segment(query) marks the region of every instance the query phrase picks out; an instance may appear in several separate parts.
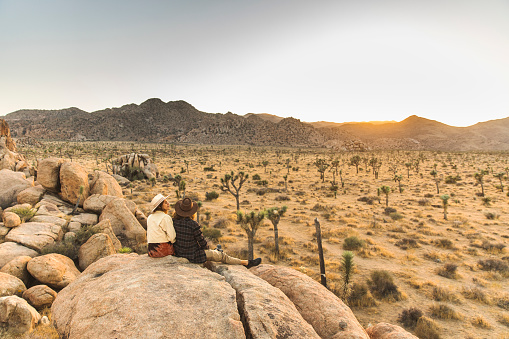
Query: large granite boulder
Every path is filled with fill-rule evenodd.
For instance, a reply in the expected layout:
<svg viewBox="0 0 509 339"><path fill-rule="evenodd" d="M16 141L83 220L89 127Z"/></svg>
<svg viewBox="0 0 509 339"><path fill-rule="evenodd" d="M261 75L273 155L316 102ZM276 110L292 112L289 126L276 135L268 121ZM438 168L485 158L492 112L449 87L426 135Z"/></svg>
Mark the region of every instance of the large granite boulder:
<svg viewBox="0 0 509 339"><path fill-rule="evenodd" d="M24 291L26 291L26 287L20 279L9 274L0 272L0 297L7 296L16 295L21 297Z"/></svg>
<svg viewBox="0 0 509 339"><path fill-rule="evenodd" d="M71 338L168 338L245 338L244 331L237 309L235 290L219 275L197 265L188 263L186 259L170 256L155 259L147 256L117 254L102 259L89 266L74 282L59 292L52 306L52 314L54 325L62 337Z"/></svg>
<svg viewBox="0 0 509 339"><path fill-rule="evenodd" d="M29 302L29 304L36 308L38 311L46 307L50 307L57 296L57 292L52 289L46 285L37 285L28 289L24 292L22 297Z"/></svg>
<svg viewBox="0 0 509 339"><path fill-rule="evenodd" d="M225 277L227 282L235 289L237 297L237 306L248 337L257 338L320 338L309 323L305 321L295 307L295 306L282 291L272 286L262 279L252 274L244 266L230 265L213 265L213 270Z"/></svg>
<svg viewBox="0 0 509 339"><path fill-rule="evenodd" d="M60 171L61 165L66 161L63 159L50 157L38 161L37 182L42 185L46 189L56 193L60 191Z"/></svg>
<svg viewBox="0 0 509 339"><path fill-rule="evenodd" d="M83 206L83 202L89 195L90 189L88 179L88 173L84 167L74 162L64 162L60 168L60 185L61 183L60 194L62 199L73 204L77 203L79 198L79 206ZM80 196L80 186L83 186L83 192Z"/></svg>
<svg viewBox="0 0 509 339"><path fill-rule="evenodd" d="M36 205L42 198L46 192L44 188L40 185L37 186L31 187L30 187L20 192L17 196L17 203L19 204L23 204L27 203L31 205L32 206Z"/></svg>
<svg viewBox="0 0 509 339"><path fill-rule="evenodd" d="M56 241L61 240L63 236L63 232L61 226L49 223L27 222L13 229L6 235L5 240L18 243L35 250L39 252L45 247L52 244Z"/></svg>
<svg viewBox="0 0 509 339"><path fill-rule="evenodd" d="M29 286L33 279L29 273L27 269L27 264L32 258L29 256L20 256L13 259L3 266L0 270L1 273L9 274L21 280L25 286Z"/></svg>
<svg viewBox="0 0 509 339"><path fill-rule="evenodd" d="M73 261L69 258L60 254L52 253L34 258L28 263L27 268L31 275L40 282L56 289L61 289L65 287L73 281L80 275L80 271L76 267Z"/></svg>
<svg viewBox="0 0 509 339"><path fill-rule="evenodd" d="M0 244L0 268L1 268L15 258L21 256L28 256L33 258L38 255L38 252L34 250L14 242L5 242Z"/></svg>
<svg viewBox="0 0 509 339"><path fill-rule="evenodd" d="M367 328L366 331L371 339L418 339L418 338L401 327L399 326L387 323L378 323L377 325Z"/></svg>
<svg viewBox="0 0 509 339"><path fill-rule="evenodd" d="M124 199L117 198L109 203L104 209L99 218L99 222L109 218L114 233L118 237L120 237L126 240L126 244L132 247L136 247L146 243L146 232L134 215L134 211L130 210Z"/></svg>
<svg viewBox="0 0 509 339"><path fill-rule="evenodd" d="M33 307L29 305L27 301L17 296L8 296L4 297L0 297L0 325L6 329L5 337L7 338L23 334L32 331L41 318L41 315Z"/></svg>
<svg viewBox="0 0 509 339"><path fill-rule="evenodd" d="M114 233L109 219L105 219L103 220L92 227L92 230L96 231L96 233L103 233L108 235L116 251L120 250L122 247L121 243L118 239Z"/></svg>
<svg viewBox="0 0 509 339"><path fill-rule="evenodd" d="M4 209L8 207L17 202L17 195L22 191L34 185L32 180L27 180L25 174L21 172L15 172L8 169L2 169L0 172L0 208Z"/></svg>
<svg viewBox="0 0 509 339"><path fill-rule="evenodd" d="M81 270L85 270L89 265L98 260L102 258L116 253L115 248L110 238L107 234L103 233L98 233L90 237L87 242L82 245L79 249L78 255L79 261L79 265Z"/></svg>
<svg viewBox="0 0 509 339"><path fill-rule="evenodd" d="M96 170L92 179L89 183L90 187L90 194L108 195L122 198L123 194L122 189L117 180L107 173L105 172Z"/></svg>
<svg viewBox="0 0 509 339"><path fill-rule="evenodd" d="M280 289L295 305L304 319L311 324L318 335L323 338L346 339L369 339L369 337L350 309L335 295L323 286L304 274L290 268L268 265L261 265L249 270L254 274L265 280L272 285Z"/></svg>
<svg viewBox="0 0 509 339"><path fill-rule="evenodd" d="M20 225L21 223L21 219L16 213L10 212L4 212L2 218L4 226L10 228L16 227Z"/></svg>

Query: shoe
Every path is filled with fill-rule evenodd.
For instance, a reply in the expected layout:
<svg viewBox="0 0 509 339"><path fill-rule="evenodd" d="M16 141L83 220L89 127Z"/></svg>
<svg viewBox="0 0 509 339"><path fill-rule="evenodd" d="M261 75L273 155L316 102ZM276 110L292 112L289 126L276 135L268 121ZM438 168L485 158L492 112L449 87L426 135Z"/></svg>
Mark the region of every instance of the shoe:
<svg viewBox="0 0 509 339"><path fill-rule="evenodd" d="M247 264L246 268L250 269L249 268L257 266L261 263L262 259L261 258L257 258L253 260L248 260L248 266Z"/></svg>

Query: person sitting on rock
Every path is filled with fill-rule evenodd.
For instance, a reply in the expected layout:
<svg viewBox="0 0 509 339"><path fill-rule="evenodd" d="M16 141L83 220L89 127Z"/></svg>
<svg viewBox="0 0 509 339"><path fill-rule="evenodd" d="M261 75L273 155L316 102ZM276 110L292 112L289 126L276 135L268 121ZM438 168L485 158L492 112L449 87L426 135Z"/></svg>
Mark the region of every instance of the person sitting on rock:
<svg viewBox="0 0 509 339"><path fill-rule="evenodd" d="M243 265L249 268L257 266L261 263L261 258L250 260L243 260L232 257L221 251L208 249L208 244L204 237L200 226L195 220L195 215L198 209L198 204L189 198L178 201L175 205L175 211L173 219L173 223L176 233L176 240L174 244L175 252L175 256L187 258L190 262L195 263L202 264L206 261L221 262L226 264Z"/></svg>
<svg viewBox="0 0 509 339"><path fill-rule="evenodd" d="M147 219L147 231L148 253L149 257L158 258L176 254L175 253L173 243L175 242L176 234L173 224L172 218L167 214L170 208L170 203L166 200L168 196L163 196L162 194L158 194L151 200L151 213Z"/></svg>

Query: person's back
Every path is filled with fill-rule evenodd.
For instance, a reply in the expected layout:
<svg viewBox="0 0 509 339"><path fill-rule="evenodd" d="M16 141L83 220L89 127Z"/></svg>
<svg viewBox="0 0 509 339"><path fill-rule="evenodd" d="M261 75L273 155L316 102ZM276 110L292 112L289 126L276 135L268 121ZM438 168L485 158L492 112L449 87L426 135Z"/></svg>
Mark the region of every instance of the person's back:
<svg viewBox="0 0 509 339"><path fill-rule="evenodd" d="M199 224L189 217L181 217L177 215L173 220L173 225L176 232L176 240L174 245L176 256L183 257L194 263L204 263L206 259L205 251L204 250L208 248L207 243L202 234Z"/></svg>

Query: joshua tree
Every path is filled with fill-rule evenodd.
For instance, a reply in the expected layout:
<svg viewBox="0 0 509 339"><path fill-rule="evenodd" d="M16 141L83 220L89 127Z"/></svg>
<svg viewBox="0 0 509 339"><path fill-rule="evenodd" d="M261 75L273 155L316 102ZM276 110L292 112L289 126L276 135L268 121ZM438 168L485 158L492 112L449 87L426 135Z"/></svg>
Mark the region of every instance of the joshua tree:
<svg viewBox="0 0 509 339"><path fill-rule="evenodd" d="M474 177L481 186L481 196L483 197L485 196L484 189L484 176L489 173L488 172L487 170L480 170L479 172L475 173Z"/></svg>
<svg viewBox="0 0 509 339"><path fill-rule="evenodd" d="M409 179L410 172L411 166L412 168L412 163L408 162L406 163L405 164L405 165L407 169L407 176Z"/></svg>
<svg viewBox="0 0 509 339"><path fill-rule="evenodd" d="M416 159L414 163L415 170L418 175L419 173L420 159Z"/></svg>
<svg viewBox="0 0 509 339"><path fill-rule="evenodd" d="M201 201L197 201L198 209L196 213L196 220L199 225L200 222L200 210L203 204Z"/></svg>
<svg viewBox="0 0 509 339"><path fill-rule="evenodd" d="M283 176L283 177L285 184L285 191L287 191L287 187L288 175L287 175Z"/></svg>
<svg viewBox="0 0 509 339"><path fill-rule="evenodd" d="M440 198L441 198L444 211L444 220L447 220L447 215L448 201L450 197L449 195L445 194L443 195L441 195Z"/></svg>
<svg viewBox="0 0 509 339"><path fill-rule="evenodd" d="M391 188L388 186L384 186L386 185L382 186L379 189L380 192L385 194L386 198L386 207L388 207L389 197L390 192L391 194Z"/></svg>
<svg viewBox="0 0 509 339"><path fill-rule="evenodd" d="M436 186L437 190L437 194L441 193L439 191L439 184L440 180L437 176L438 172L434 169L430 172L430 175L432 175L434 179Z"/></svg>
<svg viewBox="0 0 509 339"><path fill-rule="evenodd" d="M314 164L317 168L317 169L320 174L320 180L321 178L323 183L324 182L325 178L324 174L327 169L329 166L329 164L327 164L325 159L316 159L316 160L314 163Z"/></svg>
<svg viewBox="0 0 509 339"><path fill-rule="evenodd" d="M284 206L280 208L276 207L270 208L266 210L266 215L273 225L274 231L275 250L274 251L276 258L279 259L280 255L279 246L278 229L278 225L282 216L284 215L287 210L287 206Z"/></svg>
<svg viewBox="0 0 509 339"><path fill-rule="evenodd" d="M343 284L342 299L345 300L348 298L349 290L349 285L351 280L351 276L353 273L354 263L353 261L354 255L352 252L348 251L344 251L342 255L342 259L341 262L342 266L341 267L343 275Z"/></svg>
<svg viewBox="0 0 509 339"><path fill-rule="evenodd" d="M401 176L403 175L398 175L396 174L393 179L394 181L398 183L399 193L403 193L401 192L403 191L401 181L403 177Z"/></svg>
<svg viewBox="0 0 509 339"><path fill-rule="evenodd" d="M361 157L357 155L354 155L350 160L350 164L356 167L356 172L358 175L359 169L359 165L361 161Z"/></svg>
<svg viewBox="0 0 509 339"><path fill-rule="evenodd" d="M189 161L188 160L184 160L184 164L186 165L186 173L189 173Z"/></svg>
<svg viewBox="0 0 509 339"><path fill-rule="evenodd" d="M382 163L376 158L374 157L370 159L369 164L372 167L374 176L375 176L375 179L378 179L378 175L379 171L380 168Z"/></svg>
<svg viewBox="0 0 509 339"><path fill-rule="evenodd" d="M341 185L342 188L344 188L344 182L342 176L342 170L340 170L339 173Z"/></svg>
<svg viewBox="0 0 509 339"><path fill-rule="evenodd" d="M337 196L337 192L339 188L339 186L335 183L331 181L331 188L330 186L331 192L332 190L334 194L334 198L338 197Z"/></svg>
<svg viewBox="0 0 509 339"><path fill-rule="evenodd" d="M230 174L225 174L224 178L221 178L221 183L222 185L221 190L224 192L228 192L234 196L236 200L236 205L237 211L240 209L239 192L242 187L243 183L248 179L248 175L241 171L236 175L232 170Z"/></svg>
<svg viewBox="0 0 509 339"><path fill-rule="evenodd" d="M266 174L267 170L267 166L269 163L269 162L265 160L266 161L262 161L262 165L264 166L265 172Z"/></svg>
<svg viewBox="0 0 509 339"><path fill-rule="evenodd" d="M503 183L502 179L503 180L505 176L505 172L501 172L499 173L494 175L494 177L498 178L500 182L500 186L501 192L504 192Z"/></svg>
<svg viewBox="0 0 509 339"><path fill-rule="evenodd" d="M254 257L254 237L262 222L265 217L265 211L261 211L257 213L254 211L245 214L238 210L237 211L237 221L241 226L246 233L248 237L248 256L251 261Z"/></svg>
<svg viewBox="0 0 509 339"><path fill-rule="evenodd" d="M331 171L333 175L333 179L332 182L335 186L336 183L335 178L338 173L339 161L340 160L333 160L331 163Z"/></svg>
<svg viewBox="0 0 509 339"><path fill-rule="evenodd" d="M287 158L285 163L287 168L287 174L289 174L291 166L290 165L290 158Z"/></svg>

